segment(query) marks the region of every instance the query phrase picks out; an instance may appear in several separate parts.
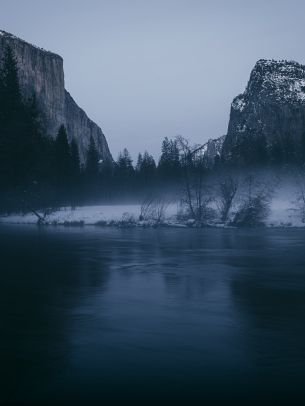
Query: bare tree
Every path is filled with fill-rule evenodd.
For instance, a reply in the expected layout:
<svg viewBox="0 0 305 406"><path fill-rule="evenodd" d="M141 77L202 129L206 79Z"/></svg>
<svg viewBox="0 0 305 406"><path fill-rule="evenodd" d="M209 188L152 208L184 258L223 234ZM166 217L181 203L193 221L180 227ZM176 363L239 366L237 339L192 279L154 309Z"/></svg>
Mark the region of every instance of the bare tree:
<svg viewBox="0 0 305 406"><path fill-rule="evenodd" d="M219 200L218 204L221 216L221 222L228 222L229 213L231 209L238 190L239 183L237 178L232 176L231 174L220 180L220 182L218 190L219 194Z"/></svg>
<svg viewBox="0 0 305 406"><path fill-rule="evenodd" d="M168 206L168 202L162 198L160 197L147 197L143 202L140 209L140 213L139 220L142 221L150 221L154 223L154 225L159 225L164 222L166 210Z"/></svg>
<svg viewBox="0 0 305 406"><path fill-rule="evenodd" d="M267 183L261 182L257 179L251 174L246 177L244 183L244 191L241 203L235 215L233 220L233 224L240 227L254 227L262 225L268 214L269 214L272 191L270 187Z"/></svg>
<svg viewBox="0 0 305 406"><path fill-rule="evenodd" d="M152 214L153 219L155 223L155 225L159 225L163 223L165 219L166 210L168 206L168 202L167 202L161 198L159 198L154 201L154 202Z"/></svg>
<svg viewBox="0 0 305 406"><path fill-rule="evenodd" d="M180 157L183 171L183 176L184 194L183 201L191 217L195 220L198 225L205 223L210 217L211 213L211 209L209 208L209 204L212 200L211 194L207 182L205 159L197 145L191 146L188 140L181 136L176 137L176 139L180 153Z"/></svg>
<svg viewBox="0 0 305 406"><path fill-rule="evenodd" d="M152 196L150 196L145 198L141 205L139 219L141 221L148 221L151 216L152 208L155 198Z"/></svg>

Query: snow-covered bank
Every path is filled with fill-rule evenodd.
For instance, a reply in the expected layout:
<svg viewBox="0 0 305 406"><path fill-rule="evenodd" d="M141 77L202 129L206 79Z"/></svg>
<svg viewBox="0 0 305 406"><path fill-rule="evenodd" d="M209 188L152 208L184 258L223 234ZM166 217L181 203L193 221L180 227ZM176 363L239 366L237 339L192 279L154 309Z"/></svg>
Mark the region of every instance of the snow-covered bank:
<svg viewBox="0 0 305 406"><path fill-rule="evenodd" d="M88 206L78 207L72 210L68 206L55 211L45 217L45 223L53 225L78 225L109 225L132 224L141 223L145 225L144 221L138 221L141 213L141 205L100 205L96 206ZM37 224L38 218L34 213L20 214L16 213L0 217L0 223L21 224ZM172 221L174 224L177 211L177 204L171 204L166 207L165 217L166 221Z"/></svg>
<svg viewBox="0 0 305 406"><path fill-rule="evenodd" d="M55 211L45 217L45 223L51 225L87 225L110 226L152 226L156 225L155 219L146 220L141 219L141 204L137 205L102 205L78 207L73 210L67 207ZM270 208L270 213L264 222L267 227L305 227L305 223L302 220L302 215L299 207L295 204L294 199L290 200L286 198L285 200L278 196L272 200ZM164 217L161 223L165 226L180 227L191 226L195 223L191 220L183 221L178 217L179 209L179 204L172 203L167 206L164 211ZM16 213L5 216L0 216L0 223L13 224L37 224L38 219L35 214L29 213L24 215ZM223 225L216 223L209 225L218 227Z"/></svg>
<svg viewBox="0 0 305 406"><path fill-rule="evenodd" d="M270 213L265 221L265 225L268 227L305 227L305 223L302 220L302 216L300 208L294 205L289 202L279 199L274 199L271 203L270 209Z"/></svg>

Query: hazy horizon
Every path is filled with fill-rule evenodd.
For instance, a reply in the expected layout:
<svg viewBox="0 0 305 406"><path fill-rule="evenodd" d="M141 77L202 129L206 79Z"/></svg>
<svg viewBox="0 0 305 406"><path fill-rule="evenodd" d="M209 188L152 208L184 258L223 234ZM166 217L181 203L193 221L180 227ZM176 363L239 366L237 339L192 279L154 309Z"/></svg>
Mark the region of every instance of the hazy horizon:
<svg viewBox="0 0 305 406"><path fill-rule="evenodd" d="M126 146L135 160L138 152L148 151L158 158L162 140L165 136L172 137L181 134L198 144L226 133L232 99L244 90L252 68L258 59L291 59L305 64L305 54L302 43L305 33L304 17L305 4L298 0L287 2L271 0L267 3L259 0L255 3L237 0L229 3L224 1L170 0L143 1L131 0L127 2L120 0L104 1L90 0L86 2L69 0L52 2L33 0L25 2L1 0L0 28L36 45L61 55L64 59L66 88L77 102L103 130L114 158Z"/></svg>

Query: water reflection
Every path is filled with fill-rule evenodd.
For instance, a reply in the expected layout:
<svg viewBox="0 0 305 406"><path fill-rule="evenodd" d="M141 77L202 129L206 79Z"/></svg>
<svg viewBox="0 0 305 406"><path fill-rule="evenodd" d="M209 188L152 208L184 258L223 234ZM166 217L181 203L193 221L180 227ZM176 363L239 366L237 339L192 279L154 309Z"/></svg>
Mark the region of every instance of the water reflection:
<svg viewBox="0 0 305 406"><path fill-rule="evenodd" d="M2 389L0 400L41 401L88 401L119 397L177 399L196 397L222 399L245 396L246 399L274 394L280 381L279 394L301 397L305 351L304 339L305 291L305 255L302 251L303 231L189 230L126 230L0 227L2 265L0 275L0 352Z"/></svg>
<svg viewBox="0 0 305 406"><path fill-rule="evenodd" d="M109 274L107 257L101 262L83 255L88 252L79 239L72 235L67 236L61 234L49 233L42 229L28 230L24 229L20 230L5 228L1 233L0 312L1 323L0 330L1 397L5 400L24 400L23 396L29 391L33 391L33 397L55 375L60 374L66 367L70 357L69 330L73 318L70 317L71 309L81 303L83 296L89 294L97 288L101 289L106 287ZM101 272L95 272L98 264Z"/></svg>

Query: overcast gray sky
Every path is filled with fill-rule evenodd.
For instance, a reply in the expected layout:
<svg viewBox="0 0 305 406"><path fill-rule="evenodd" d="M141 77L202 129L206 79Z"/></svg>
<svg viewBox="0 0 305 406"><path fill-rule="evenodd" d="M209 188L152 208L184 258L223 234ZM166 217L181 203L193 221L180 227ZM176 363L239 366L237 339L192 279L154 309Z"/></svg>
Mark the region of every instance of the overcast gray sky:
<svg viewBox="0 0 305 406"><path fill-rule="evenodd" d="M125 145L135 158L138 151L148 150L158 157L162 138L182 134L198 144L226 133L231 102L234 96L243 91L253 66L259 58L293 59L305 64L305 0L299 0L250 0L101 0L0 0L0 28L12 33L30 42L59 54L64 58L66 87L78 103L103 129L114 157Z"/></svg>

